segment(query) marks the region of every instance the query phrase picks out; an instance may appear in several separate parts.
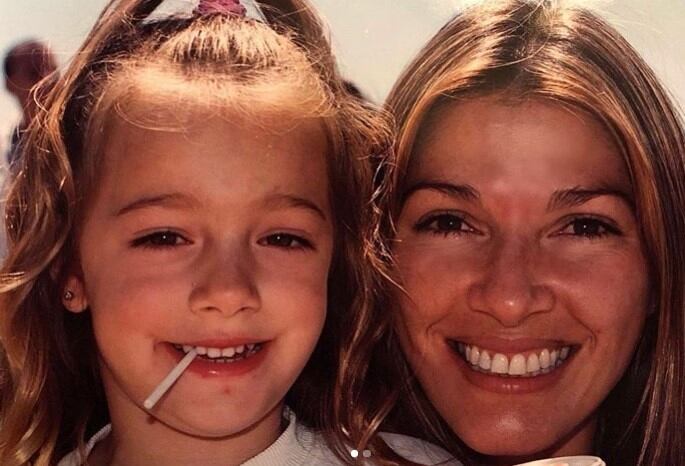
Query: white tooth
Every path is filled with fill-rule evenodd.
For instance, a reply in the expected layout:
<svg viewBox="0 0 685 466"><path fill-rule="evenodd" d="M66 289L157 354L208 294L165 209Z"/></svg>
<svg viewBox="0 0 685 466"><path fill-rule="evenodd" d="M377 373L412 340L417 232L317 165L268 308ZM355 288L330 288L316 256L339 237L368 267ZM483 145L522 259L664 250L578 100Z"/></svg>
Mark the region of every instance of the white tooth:
<svg viewBox="0 0 685 466"><path fill-rule="evenodd" d="M493 356L490 370L494 373L499 374L506 374L509 369L509 363L508 358L504 355L500 353L497 353Z"/></svg>
<svg viewBox="0 0 685 466"><path fill-rule="evenodd" d="M516 354L511 360L509 366L509 372L508 370L509 375L522 375L526 374L526 358L521 354Z"/></svg>
<svg viewBox="0 0 685 466"><path fill-rule="evenodd" d="M471 350L469 361L473 366L478 365L480 357L480 351L478 347L474 346L473 346Z"/></svg>
<svg viewBox="0 0 685 466"><path fill-rule="evenodd" d="M183 345L183 347L182 347L184 352L187 353L191 351L193 347L189 345Z"/></svg>
<svg viewBox="0 0 685 466"><path fill-rule="evenodd" d="M471 347L467 345L465 349L465 359L468 361L470 361Z"/></svg>
<svg viewBox="0 0 685 466"><path fill-rule="evenodd" d="M233 357L235 353L235 349L231 347L227 348L224 348L222 351L222 357Z"/></svg>
<svg viewBox="0 0 685 466"><path fill-rule="evenodd" d="M208 348L207 352L207 356L211 358L216 358L221 357L222 353L222 350L218 348Z"/></svg>
<svg viewBox="0 0 685 466"><path fill-rule="evenodd" d="M196 349L196 350L199 355L206 355L207 353L207 349L206 347L198 346L194 348Z"/></svg>
<svg viewBox="0 0 685 466"><path fill-rule="evenodd" d="M540 354L539 358L539 362L542 369L547 369L550 365L550 354L548 349L544 349Z"/></svg>
<svg viewBox="0 0 685 466"><path fill-rule="evenodd" d="M555 366L559 355L559 351L557 350L553 350L550 355L550 363L551 367L554 367Z"/></svg>
<svg viewBox="0 0 685 466"><path fill-rule="evenodd" d="M255 345L256 344L248 344L247 347L248 350L250 350L254 349Z"/></svg>
<svg viewBox="0 0 685 466"><path fill-rule="evenodd" d="M491 358L487 351L483 350L480 354L480 357L478 363L479 367L484 370L490 370L491 366Z"/></svg>
<svg viewBox="0 0 685 466"><path fill-rule="evenodd" d="M539 371L540 368L540 364L539 360L538 355L533 353L529 355L528 360L527 358L526 371L529 373L533 373Z"/></svg>
<svg viewBox="0 0 685 466"><path fill-rule="evenodd" d="M244 345L241 345L237 347L236 346L235 351L237 353L242 353L244 351L245 347Z"/></svg>
<svg viewBox="0 0 685 466"><path fill-rule="evenodd" d="M560 352L560 357L563 361L564 360L568 357L570 351L570 347L566 346L562 348Z"/></svg>

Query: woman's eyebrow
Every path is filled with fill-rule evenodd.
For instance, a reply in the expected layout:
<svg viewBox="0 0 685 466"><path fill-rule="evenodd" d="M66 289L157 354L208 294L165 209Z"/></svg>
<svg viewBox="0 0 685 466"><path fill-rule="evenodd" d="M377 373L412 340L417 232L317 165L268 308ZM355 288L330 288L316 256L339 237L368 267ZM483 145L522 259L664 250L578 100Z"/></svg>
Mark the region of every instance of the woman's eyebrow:
<svg viewBox="0 0 685 466"><path fill-rule="evenodd" d="M551 211L559 209L575 207L587 202L592 199L602 196L611 196L616 197L625 202L633 211L635 207L633 197L621 189L609 187L583 187L577 186L572 188L555 191L550 198L547 207L547 211Z"/></svg>
<svg viewBox="0 0 685 466"><path fill-rule="evenodd" d="M402 204L404 204L408 198L417 192L423 190L430 190L437 191L450 197L468 201L480 201L480 193L474 188L467 184L457 184L441 181L421 181L413 184L407 189L404 192L401 197Z"/></svg>

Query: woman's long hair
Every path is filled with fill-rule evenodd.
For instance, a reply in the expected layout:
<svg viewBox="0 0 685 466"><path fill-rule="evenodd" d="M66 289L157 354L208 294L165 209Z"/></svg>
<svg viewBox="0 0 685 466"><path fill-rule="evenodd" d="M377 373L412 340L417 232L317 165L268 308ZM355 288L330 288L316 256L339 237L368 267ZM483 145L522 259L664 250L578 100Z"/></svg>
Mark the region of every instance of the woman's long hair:
<svg viewBox="0 0 685 466"><path fill-rule="evenodd" d="M222 14L196 15L186 18L149 19L162 0L111 0L27 132L20 165L9 191L5 213L10 252L2 267L0 285L0 465L51 465L77 446L83 449L84 440L109 419L98 370L97 353L88 312L76 315L65 311L61 303L64 281L77 257L78 228L96 189L108 118L126 111L128 103L140 100L156 109L168 108L169 102L189 102L213 110L224 107L260 121L261 112L287 111L296 118L320 118L329 140L327 159L336 244L329 280L329 310L323 334L313 356L289 394L288 402L300 421L322 432L335 454L352 463L347 445L359 443L376 424L379 413L372 403L351 403L350 398L373 399L376 388L368 388L369 395L346 389L347 379L364 379L368 359L354 352L375 336L371 303L378 285L374 244L374 211L368 207L373 184L370 154L386 149L389 137L381 114L347 93L336 69L324 28L306 0L274 0L260 2L266 22ZM376 439L369 444L382 453L385 444Z"/></svg>
<svg viewBox="0 0 685 466"><path fill-rule="evenodd" d="M596 438L596 452L613 465L685 465L685 328L685 249L682 242L685 235L685 139L680 113L649 67L621 35L591 11L553 0L507 0L486 2L460 12L431 39L398 80L387 101L387 109L396 117L396 149L380 164L378 207L387 213L382 226L383 234L389 241L394 235L392 220L399 213L402 188L418 135L439 106L483 96L500 96L505 102L538 99L585 111L597 118L613 137L624 158L632 182L639 225L650 267L650 280L654 312L650 314L631 365L600 409L600 426ZM403 398L403 412L424 421L424 428L458 455L470 456L428 402L425 395Z"/></svg>

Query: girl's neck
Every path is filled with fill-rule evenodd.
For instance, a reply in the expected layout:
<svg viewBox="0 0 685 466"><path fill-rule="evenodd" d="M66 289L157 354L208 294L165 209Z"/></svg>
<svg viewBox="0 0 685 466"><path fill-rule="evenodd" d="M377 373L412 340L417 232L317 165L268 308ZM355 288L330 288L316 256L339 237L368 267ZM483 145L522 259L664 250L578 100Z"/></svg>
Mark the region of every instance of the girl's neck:
<svg viewBox="0 0 685 466"><path fill-rule="evenodd" d="M256 424L244 431L229 437L213 438L196 437L176 430L152 418L141 409L133 405L124 412L113 410L110 402L112 433L95 447L89 459L94 466L143 466L153 464L161 464L168 466L199 464L206 466L237 466L260 453L274 443L285 428L283 417L283 405L279 404Z"/></svg>

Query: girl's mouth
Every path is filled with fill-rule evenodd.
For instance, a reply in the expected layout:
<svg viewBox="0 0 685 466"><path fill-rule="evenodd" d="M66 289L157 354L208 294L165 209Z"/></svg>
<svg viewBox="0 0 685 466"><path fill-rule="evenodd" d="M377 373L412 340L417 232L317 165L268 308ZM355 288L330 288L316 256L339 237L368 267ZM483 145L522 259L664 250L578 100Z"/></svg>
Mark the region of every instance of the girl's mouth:
<svg viewBox="0 0 685 466"><path fill-rule="evenodd" d="M220 364L230 364L250 358L262 350L265 342L259 342L229 347L223 347L225 348L185 345L172 343L173 348L184 355L193 349L197 352L197 358L210 362Z"/></svg>
<svg viewBox="0 0 685 466"><path fill-rule="evenodd" d="M573 345L558 346L547 348L541 348L522 352L505 354L454 340L447 340L449 347L463 359L471 370L490 375L506 378L532 378L553 372L565 364L570 357L577 351L577 347Z"/></svg>

